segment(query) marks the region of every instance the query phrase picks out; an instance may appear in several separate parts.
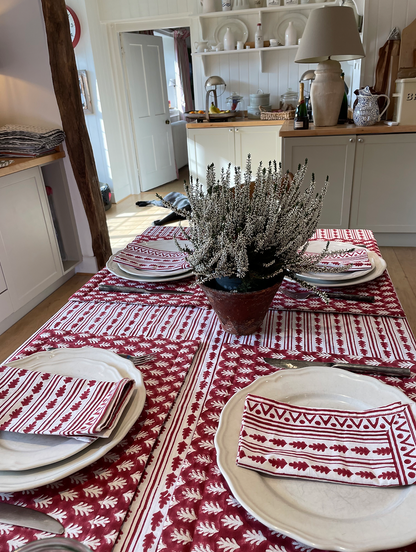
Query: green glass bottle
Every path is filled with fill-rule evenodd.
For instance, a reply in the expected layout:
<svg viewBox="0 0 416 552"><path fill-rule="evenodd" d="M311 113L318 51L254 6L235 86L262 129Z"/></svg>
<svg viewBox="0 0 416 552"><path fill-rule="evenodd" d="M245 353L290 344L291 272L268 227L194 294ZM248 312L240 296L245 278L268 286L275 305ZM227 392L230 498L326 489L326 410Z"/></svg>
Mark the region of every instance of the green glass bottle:
<svg viewBox="0 0 416 552"><path fill-rule="evenodd" d="M294 122L294 129L296 130L309 129L309 119L308 115L307 108L304 97L304 84L302 81L299 86L300 90L299 94L299 98L295 113Z"/></svg>
<svg viewBox="0 0 416 552"><path fill-rule="evenodd" d="M348 100L345 88L344 77L344 73L341 73L341 77L344 84L344 93L343 97L340 111L339 115L338 124L343 124L347 122L348 118Z"/></svg>

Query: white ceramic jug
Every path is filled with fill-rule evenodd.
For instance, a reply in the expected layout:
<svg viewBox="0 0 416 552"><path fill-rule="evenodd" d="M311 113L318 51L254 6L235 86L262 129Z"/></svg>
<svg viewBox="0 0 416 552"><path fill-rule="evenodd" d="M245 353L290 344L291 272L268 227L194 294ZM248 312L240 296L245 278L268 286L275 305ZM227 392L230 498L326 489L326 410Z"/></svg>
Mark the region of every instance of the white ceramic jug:
<svg viewBox="0 0 416 552"><path fill-rule="evenodd" d="M216 0L200 0L202 8L202 12L204 13L208 13L217 11L216 6Z"/></svg>
<svg viewBox="0 0 416 552"><path fill-rule="evenodd" d="M357 104L354 109L353 114L353 119L356 126L371 126L380 121L381 117L387 109L390 103L390 98L384 94L377 95L371 93L368 86L359 91ZM387 104L380 115L378 102L379 97L385 97L387 100Z"/></svg>
<svg viewBox="0 0 416 552"><path fill-rule="evenodd" d="M194 45L195 46L195 50L197 53L201 53L205 51L205 49L209 49L208 41L201 41L199 42L195 42Z"/></svg>
<svg viewBox="0 0 416 552"><path fill-rule="evenodd" d="M228 27L225 34L223 39L224 43L224 50L235 50L236 46L236 42L234 34L230 28Z"/></svg>

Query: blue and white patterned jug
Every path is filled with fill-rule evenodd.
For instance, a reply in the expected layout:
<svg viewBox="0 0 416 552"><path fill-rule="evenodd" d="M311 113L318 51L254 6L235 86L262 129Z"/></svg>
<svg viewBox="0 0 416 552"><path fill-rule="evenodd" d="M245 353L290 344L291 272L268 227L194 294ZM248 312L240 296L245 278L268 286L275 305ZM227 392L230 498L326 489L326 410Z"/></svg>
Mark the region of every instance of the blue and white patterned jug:
<svg viewBox="0 0 416 552"><path fill-rule="evenodd" d="M356 126L370 126L380 121L380 119L389 106L390 100L388 96L383 94L379 95L375 95L371 93L368 86L359 91L357 100L358 100L353 112L353 119ZM378 98L383 97L387 98L387 104L381 114L379 113Z"/></svg>

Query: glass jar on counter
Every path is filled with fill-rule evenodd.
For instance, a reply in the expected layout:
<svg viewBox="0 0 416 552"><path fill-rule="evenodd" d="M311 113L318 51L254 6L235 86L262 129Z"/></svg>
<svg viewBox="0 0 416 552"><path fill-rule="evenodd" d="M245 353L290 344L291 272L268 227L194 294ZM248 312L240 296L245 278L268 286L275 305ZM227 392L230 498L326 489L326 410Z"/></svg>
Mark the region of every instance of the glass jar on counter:
<svg viewBox="0 0 416 552"><path fill-rule="evenodd" d="M290 88L285 92L285 93L281 95L281 108L284 112L285 111L291 110L296 108L298 101L298 94Z"/></svg>
<svg viewBox="0 0 416 552"><path fill-rule="evenodd" d="M60 537L55 537L51 538L48 538L29 543L15 551L18 552L92 552L90 548L79 542L74 540Z"/></svg>

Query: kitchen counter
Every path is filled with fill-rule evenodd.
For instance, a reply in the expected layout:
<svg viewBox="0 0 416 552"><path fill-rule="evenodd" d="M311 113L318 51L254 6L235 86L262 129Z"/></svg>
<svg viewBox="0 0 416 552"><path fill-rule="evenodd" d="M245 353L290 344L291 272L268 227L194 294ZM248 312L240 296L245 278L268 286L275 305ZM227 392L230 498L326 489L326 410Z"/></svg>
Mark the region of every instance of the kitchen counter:
<svg viewBox="0 0 416 552"><path fill-rule="evenodd" d="M287 121L281 120L267 121L258 119L238 118L234 118L230 120L222 122L206 122L208 121L201 122L187 123L187 129L217 128L226 127L233 127L274 126L281 126ZM291 122L293 126L293 121L291 121Z"/></svg>
<svg viewBox="0 0 416 552"><path fill-rule="evenodd" d="M293 120L289 121L285 121L280 131L281 138L296 137L323 136L361 135L368 134L387 134L410 133L416 133L416 125L401 125L389 126L383 123L378 123L374 125L366 127L359 127L354 124L346 124L329 127L316 127L311 123L309 130L294 130L293 125Z"/></svg>

